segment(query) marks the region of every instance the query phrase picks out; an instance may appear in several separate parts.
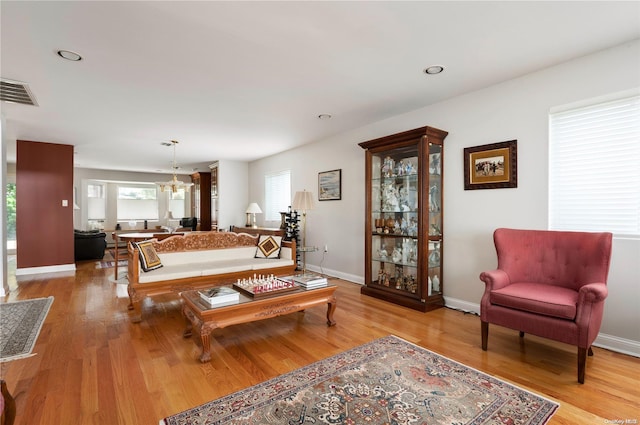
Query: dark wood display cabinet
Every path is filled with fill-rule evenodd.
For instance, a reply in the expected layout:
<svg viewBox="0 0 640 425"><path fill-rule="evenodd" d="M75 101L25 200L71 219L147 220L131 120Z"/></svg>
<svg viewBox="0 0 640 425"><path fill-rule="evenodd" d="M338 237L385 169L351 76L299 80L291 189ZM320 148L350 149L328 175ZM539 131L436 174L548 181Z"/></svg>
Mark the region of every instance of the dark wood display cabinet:
<svg viewBox="0 0 640 425"><path fill-rule="evenodd" d="M444 306L442 266L443 240L443 197L443 145L448 132L430 127L422 127L358 144L365 150L366 204L365 233L365 285L361 288L361 293L421 311L428 311Z"/></svg>
<svg viewBox="0 0 640 425"><path fill-rule="evenodd" d="M212 230L211 221L211 172L199 172L191 174L191 178L194 185L192 189L191 202L191 207L192 215L198 219L199 226L197 230L208 231Z"/></svg>

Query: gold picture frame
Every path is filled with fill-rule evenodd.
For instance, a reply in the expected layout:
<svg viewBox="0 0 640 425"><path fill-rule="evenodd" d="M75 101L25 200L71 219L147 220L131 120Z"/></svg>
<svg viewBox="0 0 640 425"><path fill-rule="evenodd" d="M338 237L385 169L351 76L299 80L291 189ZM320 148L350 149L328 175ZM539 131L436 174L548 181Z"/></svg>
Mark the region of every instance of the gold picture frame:
<svg viewBox="0 0 640 425"><path fill-rule="evenodd" d="M503 142L472 147L464 148L464 190L482 189L517 188L517 139Z"/></svg>

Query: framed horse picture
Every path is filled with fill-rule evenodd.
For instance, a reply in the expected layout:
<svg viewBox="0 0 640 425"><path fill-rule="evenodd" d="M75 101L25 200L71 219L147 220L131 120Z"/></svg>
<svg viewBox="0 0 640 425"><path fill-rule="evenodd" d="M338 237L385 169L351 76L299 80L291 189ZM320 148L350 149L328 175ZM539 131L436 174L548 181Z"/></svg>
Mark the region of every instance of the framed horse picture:
<svg viewBox="0 0 640 425"><path fill-rule="evenodd" d="M482 189L513 188L517 188L517 140L509 141L466 148L464 148L464 190Z"/></svg>

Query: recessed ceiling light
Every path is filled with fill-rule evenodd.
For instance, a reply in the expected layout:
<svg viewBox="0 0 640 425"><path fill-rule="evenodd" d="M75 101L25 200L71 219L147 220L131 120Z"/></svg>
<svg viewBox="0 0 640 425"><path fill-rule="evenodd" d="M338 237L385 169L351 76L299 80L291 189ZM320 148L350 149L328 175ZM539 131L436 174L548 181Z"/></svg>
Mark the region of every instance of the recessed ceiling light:
<svg viewBox="0 0 640 425"><path fill-rule="evenodd" d="M82 60L82 57L77 53L71 51L65 50L58 50L57 53L59 56L67 60L74 61L78 61Z"/></svg>
<svg viewBox="0 0 640 425"><path fill-rule="evenodd" d="M161 142L162 147L163 146L168 146L166 147L173 146L173 143L169 142Z"/></svg>
<svg viewBox="0 0 640 425"><path fill-rule="evenodd" d="M332 115L330 114L319 114L318 117L318 119L325 120L331 119L332 117Z"/></svg>
<svg viewBox="0 0 640 425"><path fill-rule="evenodd" d="M435 65L434 66L430 66L425 69L424 72L429 75L434 75L443 72L444 68L443 66Z"/></svg>

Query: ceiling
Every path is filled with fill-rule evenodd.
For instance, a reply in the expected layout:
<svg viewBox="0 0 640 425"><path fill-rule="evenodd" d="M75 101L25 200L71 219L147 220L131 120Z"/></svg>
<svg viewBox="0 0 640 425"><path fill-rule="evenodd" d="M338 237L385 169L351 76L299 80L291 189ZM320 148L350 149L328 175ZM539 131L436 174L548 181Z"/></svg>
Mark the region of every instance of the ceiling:
<svg viewBox="0 0 640 425"><path fill-rule="evenodd" d="M212 161L222 159L251 161L467 93L609 47L640 38L640 1L560 2L390 2L88 2L28 2L0 1L1 27L0 77L27 83L39 106L0 102L5 121L4 140L7 145L7 160L15 163L15 139L75 145L76 167L153 172L170 171L173 149L161 145L172 139L180 141L175 154L183 174L198 169L204 172ZM62 48L81 54L80 62L65 61L55 53ZM442 74L428 76L423 71L432 64L445 67ZM319 114L331 114L331 119L318 119Z"/></svg>

